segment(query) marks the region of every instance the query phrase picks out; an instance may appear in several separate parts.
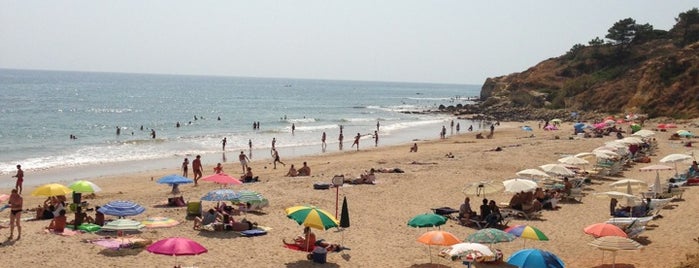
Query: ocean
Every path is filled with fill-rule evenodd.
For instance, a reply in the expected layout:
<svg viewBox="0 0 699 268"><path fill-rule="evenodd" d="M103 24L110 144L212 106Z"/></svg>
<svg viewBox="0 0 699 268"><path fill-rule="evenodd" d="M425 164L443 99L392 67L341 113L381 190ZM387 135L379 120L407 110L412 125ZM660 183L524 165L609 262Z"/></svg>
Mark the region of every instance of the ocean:
<svg viewBox="0 0 699 268"><path fill-rule="evenodd" d="M99 176L164 168L178 168L184 157L201 155L205 166L219 162L237 162L237 154L243 149L254 160L270 158L271 139L276 138L276 146L281 157L340 152L338 141L340 126L343 126L344 150L348 150L356 133L362 133L361 148L374 147L372 133L379 122L379 146L402 144L418 139L437 139L443 124L448 130L451 119L460 124L463 132L470 125L479 126L466 120L457 120L449 114L421 113L427 110L436 110L439 105L453 105L471 103L469 97L479 96L480 85L464 85L263 78L43 71L0 69L0 179L0 187L14 186L15 165L22 164L28 185L51 181L82 179ZM327 150L321 151L321 134L327 133ZM228 142L224 153L221 140L225 137ZM248 151L248 141L254 143L252 152ZM259 129L253 129L253 122L259 122ZM66 172L47 172L60 169Z"/></svg>

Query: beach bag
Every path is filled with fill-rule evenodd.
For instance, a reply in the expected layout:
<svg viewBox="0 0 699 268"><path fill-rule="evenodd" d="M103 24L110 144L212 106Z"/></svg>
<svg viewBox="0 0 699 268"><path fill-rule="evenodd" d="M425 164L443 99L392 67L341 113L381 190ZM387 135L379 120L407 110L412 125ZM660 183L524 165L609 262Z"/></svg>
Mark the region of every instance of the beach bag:
<svg viewBox="0 0 699 268"><path fill-rule="evenodd" d="M317 190L325 190L329 189L332 184L329 183L317 182L313 184L313 188Z"/></svg>

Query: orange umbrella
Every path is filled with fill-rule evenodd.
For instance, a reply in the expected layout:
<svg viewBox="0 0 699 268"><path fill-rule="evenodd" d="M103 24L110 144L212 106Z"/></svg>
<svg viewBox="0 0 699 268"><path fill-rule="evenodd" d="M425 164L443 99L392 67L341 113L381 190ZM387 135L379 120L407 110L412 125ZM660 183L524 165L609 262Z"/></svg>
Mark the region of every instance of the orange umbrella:
<svg viewBox="0 0 699 268"><path fill-rule="evenodd" d="M584 228L584 232L595 237L596 238L608 236L615 236L624 237L624 238L628 237L624 231L618 227L614 225L606 223L598 223L590 225Z"/></svg>
<svg viewBox="0 0 699 268"><path fill-rule="evenodd" d="M432 261L431 256L431 245L449 246L460 243L462 242L457 237L450 233L445 231L439 230L434 231L430 231L425 233L418 238L417 241L424 244L428 244L428 253L430 258L430 262Z"/></svg>

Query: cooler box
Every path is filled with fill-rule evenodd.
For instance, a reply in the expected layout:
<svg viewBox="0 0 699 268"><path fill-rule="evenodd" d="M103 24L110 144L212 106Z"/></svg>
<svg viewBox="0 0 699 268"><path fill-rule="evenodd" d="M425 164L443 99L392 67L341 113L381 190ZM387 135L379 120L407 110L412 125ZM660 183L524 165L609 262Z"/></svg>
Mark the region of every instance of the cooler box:
<svg viewBox="0 0 699 268"><path fill-rule="evenodd" d="M325 248L321 247L315 247L311 255L312 255L312 258L313 262L322 264L326 263L327 251Z"/></svg>

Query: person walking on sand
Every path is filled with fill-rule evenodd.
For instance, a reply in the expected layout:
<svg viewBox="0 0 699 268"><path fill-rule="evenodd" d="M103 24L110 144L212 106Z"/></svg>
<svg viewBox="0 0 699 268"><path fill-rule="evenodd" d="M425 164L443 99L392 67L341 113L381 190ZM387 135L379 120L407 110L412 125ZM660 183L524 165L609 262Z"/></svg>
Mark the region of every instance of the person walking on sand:
<svg viewBox="0 0 699 268"><path fill-rule="evenodd" d="M248 163L250 160L244 153L244 151L241 151L239 155L239 160L241 164L243 172L244 173L247 171Z"/></svg>
<svg viewBox="0 0 699 268"><path fill-rule="evenodd" d="M17 169L17 173L13 177L17 178L16 180L15 191L16 189L19 193L20 194L22 193L22 189L24 174L23 170L21 169L21 165L17 165L16 167Z"/></svg>
<svg viewBox="0 0 699 268"><path fill-rule="evenodd" d="M276 149L272 149L272 156L274 160L273 165L273 169L276 169L276 164L277 162L280 163L285 166L285 162L284 164L281 160L280 162L280 157Z"/></svg>
<svg viewBox="0 0 699 268"><path fill-rule="evenodd" d="M197 155L195 160L192 161L192 165L194 177L194 180L195 186L198 186L198 181L202 176L203 169L200 158L202 157L199 155Z"/></svg>
<svg viewBox="0 0 699 268"><path fill-rule="evenodd" d="M184 158L184 160L182 164L182 168L183 174L184 177L188 177L188 168L189 162L188 158Z"/></svg>
<svg viewBox="0 0 699 268"><path fill-rule="evenodd" d="M343 150L343 134L344 133L340 132L338 140L339 140L339 150Z"/></svg>
<svg viewBox="0 0 699 268"><path fill-rule="evenodd" d="M225 148L227 143L227 139L225 136L221 142L222 144L222 150L225 151Z"/></svg>
<svg viewBox="0 0 699 268"><path fill-rule="evenodd" d="M23 199L16 189L12 189L9 200L10 210L10 235L8 239L13 239L14 228L17 227L18 235L17 240L20 240L21 236L21 224L20 226L21 218L21 213L23 209Z"/></svg>
<svg viewBox="0 0 699 268"><path fill-rule="evenodd" d="M321 142L322 152L325 152L327 147L326 140L326 132L324 132L322 133Z"/></svg>
<svg viewBox="0 0 699 268"><path fill-rule="evenodd" d="M356 144L356 149L358 152L359 148L359 141L361 137L361 134L359 133L358 132L354 139L354 141L351 147L354 147Z"/></svg>

